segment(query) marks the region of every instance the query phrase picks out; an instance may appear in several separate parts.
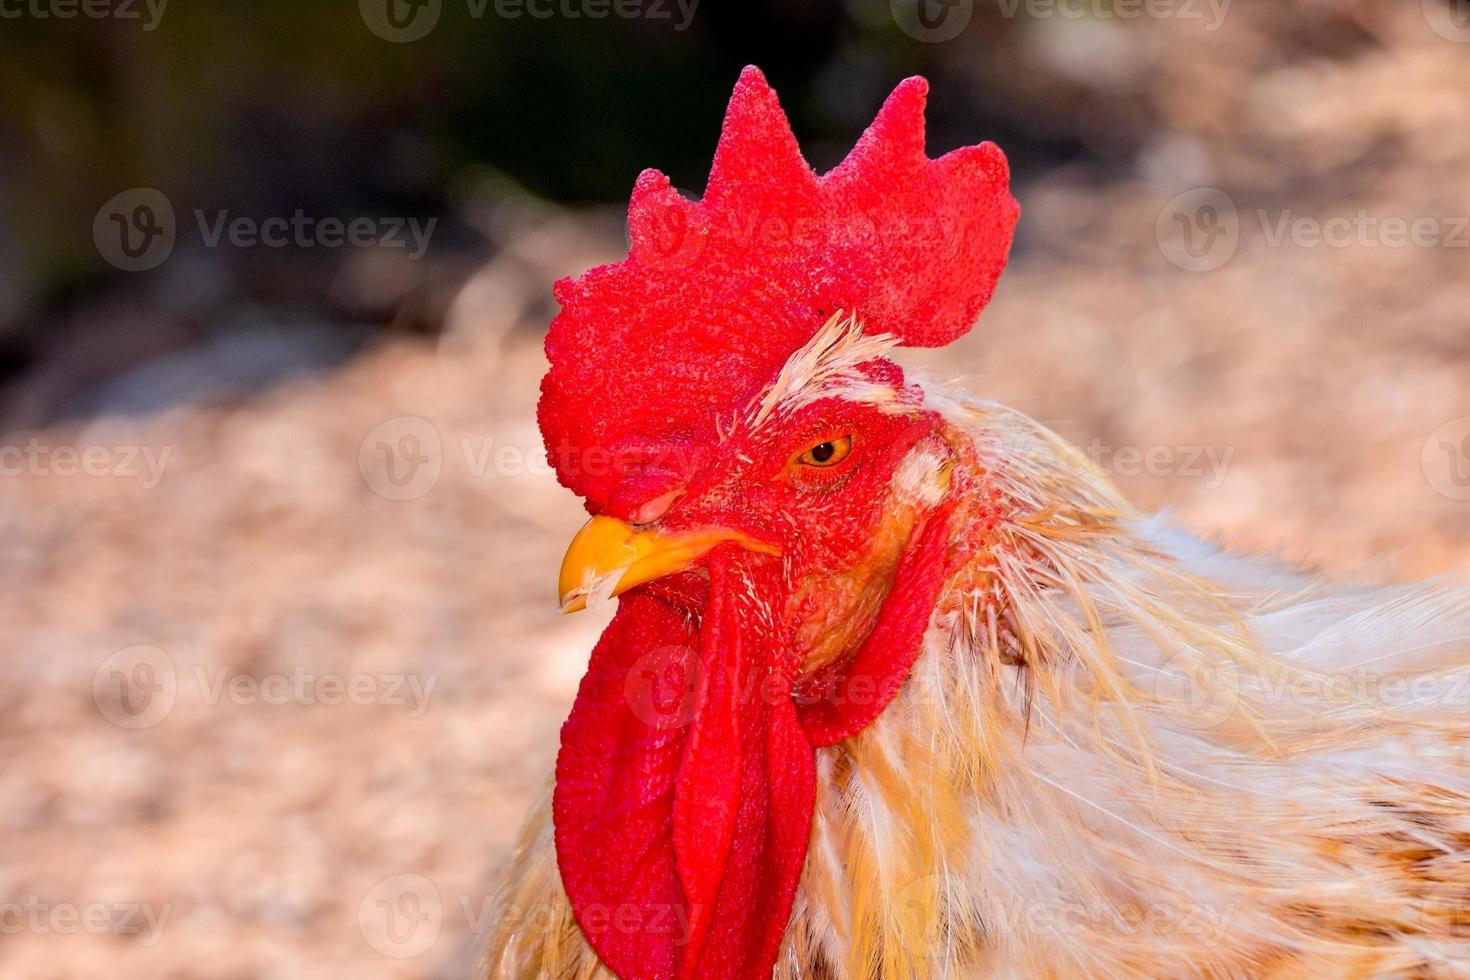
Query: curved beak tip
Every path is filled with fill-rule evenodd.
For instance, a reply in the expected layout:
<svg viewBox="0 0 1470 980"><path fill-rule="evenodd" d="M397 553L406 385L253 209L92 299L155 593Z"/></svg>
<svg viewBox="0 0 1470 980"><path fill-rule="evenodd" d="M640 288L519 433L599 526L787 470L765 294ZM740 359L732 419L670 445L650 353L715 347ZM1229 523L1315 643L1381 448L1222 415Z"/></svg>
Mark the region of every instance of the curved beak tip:
<svg viewBox="0 0 1470 980"><path fill-rule="evenodd" d="M748 550L774 555L780 550L738 531L715 527L673 532L657 529L640 529L612 517L598 516L588 521L570 543L560 569L558 592L560 611L565 614L600 605L605 600L646 582L687 569L716 546L728 541L737 543Z"/></svg>

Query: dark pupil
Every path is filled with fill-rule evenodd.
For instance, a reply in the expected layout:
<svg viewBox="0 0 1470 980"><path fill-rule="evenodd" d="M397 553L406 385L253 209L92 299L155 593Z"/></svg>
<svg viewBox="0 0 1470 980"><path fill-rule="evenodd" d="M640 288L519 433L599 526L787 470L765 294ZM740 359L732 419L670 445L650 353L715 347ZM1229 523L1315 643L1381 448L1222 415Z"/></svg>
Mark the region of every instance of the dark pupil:
<svg viewBox="0 0 1470 980"><path fill-rule="evenodd" d="M824 463L831 459L835 452L835 445L831 442L826 442L810 449L810 453L813 460L820 463Z"/></svg>

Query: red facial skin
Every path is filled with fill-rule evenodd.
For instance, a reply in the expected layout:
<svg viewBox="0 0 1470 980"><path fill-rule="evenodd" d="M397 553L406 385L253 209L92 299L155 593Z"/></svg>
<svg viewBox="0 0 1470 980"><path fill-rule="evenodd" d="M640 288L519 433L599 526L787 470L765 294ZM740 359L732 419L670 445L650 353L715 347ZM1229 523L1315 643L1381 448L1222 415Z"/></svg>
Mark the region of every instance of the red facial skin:
<svg viewBox="0 0 1470 980"><path fill-rule="evenodd" d="M781 548L780 559L724 545L692 571L631 590L596 650L564 733L553 806L563 878L585 934L604 961L622 977L747 977L768 975L783 936L807 847L814 793L813 749L857 732L886 706L914 662L945 569L946 516L943 504L915 526L868 641L823 671L826 676L797 699L802 660L791 644L809 604L791 602L798 587L837 573L863 575L862 558L885 511L896 466L920 439L933 436L938 419L915 404L902 415L839 399L827 399L712 447L680 499L656 524L671 531L714 526L734 529ZM851 453L831 467L804 466L797 458L815 444L851 436ZM842 696L860 687L864 698Z"/></svg>

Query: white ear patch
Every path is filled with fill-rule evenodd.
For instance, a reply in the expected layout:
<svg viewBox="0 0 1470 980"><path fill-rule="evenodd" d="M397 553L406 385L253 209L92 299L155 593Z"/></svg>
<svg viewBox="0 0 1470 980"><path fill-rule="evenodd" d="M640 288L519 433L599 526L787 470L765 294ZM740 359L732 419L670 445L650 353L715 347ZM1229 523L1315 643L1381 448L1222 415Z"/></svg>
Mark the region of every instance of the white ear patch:
<svg viewBox="0 0 1470 980"><path fill-rule="evenodd" d="M892 484L895 491L902 499L924 510L939 504L949 486L949 458L933 445L923 444L916 447L905 456L896 469Z"/></svg>

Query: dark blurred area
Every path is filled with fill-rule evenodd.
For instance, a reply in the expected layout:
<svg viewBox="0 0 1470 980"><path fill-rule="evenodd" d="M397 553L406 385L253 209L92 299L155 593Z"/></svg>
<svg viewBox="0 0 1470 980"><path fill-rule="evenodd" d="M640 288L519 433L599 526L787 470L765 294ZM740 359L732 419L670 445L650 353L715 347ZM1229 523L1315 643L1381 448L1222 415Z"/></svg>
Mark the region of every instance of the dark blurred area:
<svg viewBox="0 0 1470 980"><path fill-rule="evenodd" d="M906 38L885 11L847 10L840 3L654 4L641 16L500 15L495 4L414 5L386 0L379 7L436 23L422 38L402 44L354 3L173 4L154 11L139 1L135 19L29 16L7 21L0 42L4 122L14 135L0 152L0 175L9 191L0 247L8 268L0 298L0 426L32 426L113 407L95 394L112 379L179 350L222 341L221 332L261 330L260 319L291 321L291 336L250 348L270 363L244 380L345 355L374 330L437 333L455 291L478 265L504 245L495 210L509 195L579 206L623 200L638 170L656 161L683 187L700 187L729 87L742 64L757 61L778 86L818 165L833 163L897 77L938 68L934 54ZM209 246L195 211L211 216L388 216L436 223L425 262L394 249ZM140 274L112 269L93 242L93 217L111 196L134 186L160 189L173 205L179 236L169 263ZM1022 106L968 83L935 110L936 141L957 143L974 129L1016 128ZM1015 151L1054 161L1079 154L1075 136L1059 131ZM1005 24L985 29L996 46ZM1007 74L997 63L984 86Z"/></svg>
<svg viewBox="0 0 1470 980"><path fill-rule="evenodd" d="M1365 578L1448 573L1470 566L1470 3L1460 0L399 0L218 3L187 0L0 0L0 617L7 682L0 691L0 976L455 978L472 974L492 890L529 800L543 786L573 692L606 613L559 617L551 600L558 558L586 512L546 471L534 413L553 280L623 256L625 200L640 169L658 166L690 195L701 191L732 84L746 63L766 70L814 167L837 163L902 76L929 77L929 155L990 138L1008 153L1022 213L1013 260L977 329L950 348L900 352L907 368L955 378L1052 426L1090 455L1142 509L1164 508L1210 538ZM365 698L328 697L324 682L365 685Z"/></svg>
<svg viewBox="0 0 1470 980"><path fill-rule="evenodd" d="M226 348L243 365L222 374L214 356L192 358L202 377L172 385L178 396L259 384L297 365L318 366L341 359L376 331L440 332L456 291L480 264L505 246L507 199L577 206L620 203L643 166L658 165L683 189L700 190L730 84L744 63L760 64L777 88L815 167L834 165L898 78L920 72L932 79L931 153L985 136L1006 148L1022 188L1054 172L1097 183L1173 169L1279 190L1329 177L1351 187L1377 159L1407 151L1388 134L1360 134L1372 143L1324 157L1309 132L1258 134L1249 148L1234 140L1244 84L1283 67L1342 64L1382 45L1388 5L1360 2L1283 4L1253 17L1199 0L1178 0L1173 24L1110 12L1110 4L1057 0L1051 16L1018 15L1015 2L922 1L932 21L966 18L957 38L924 44L922 22L901 23L894 4L872 0L605 3L369 0L306 5L270 0L245 5L117 2L98 18L50 0L30 0L29 14L0 21L0 116L9 135L0 151L0 175L8 203L0 220L0 427L14 429L151 401L116 380L162 358L245 335L253 341ZM261 220L301 212L308 218L435 221L423 256L406 247L242 246L208 235L221 217ZM110 266L94 241L94 219L112 196L137 187L159 189L172 205L178 237L168 261L144 273ZM1205 60L1188 36L1223 50ZM1036 229L1023 224L1022 249Z"/></svg>

